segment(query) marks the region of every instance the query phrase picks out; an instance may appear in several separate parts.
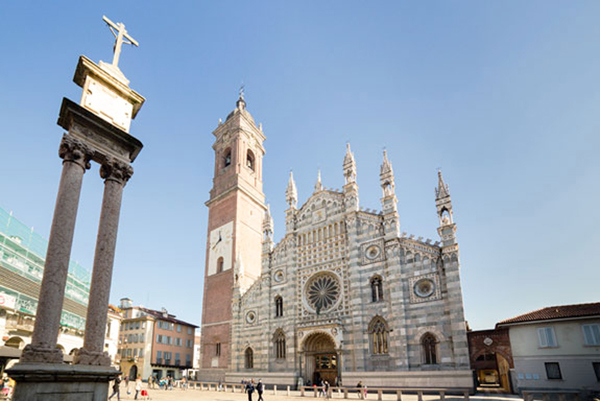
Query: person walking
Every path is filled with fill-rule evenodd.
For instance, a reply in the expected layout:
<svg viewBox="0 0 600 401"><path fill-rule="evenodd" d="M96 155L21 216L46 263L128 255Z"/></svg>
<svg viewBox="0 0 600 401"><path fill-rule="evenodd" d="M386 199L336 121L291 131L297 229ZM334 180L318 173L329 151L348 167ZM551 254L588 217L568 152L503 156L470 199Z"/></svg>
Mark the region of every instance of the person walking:
<svg viewBox="0 0 600 401"><path fill-rule="evenodd" d="M246 391L248 395L248 401L252 401L252 395L255 389L254 381L253 379L248 381L247 382L246 387Z"/></svg>
<svg viewBox="0 0 600 401"><path fill-rule="evenodd" d="M108 398L109 400L115 395L117 395L117 400L120 401L120 389L121 377L120 375L116 377L113 384L113 394Z"/></svg>
<svg viewBox="0 0 600 401"><path fill-rule="evenodd" d="M363 399L363 393L362 389L363 385L362 386L362 381L359 381L356 387L357 387L358 398Z"/></svg>
<svg viewBox="0 0 600 401"><path fill-rule="evenodd" d="M330 398L330 385L328 381L326 379L324 382L324 386L325 398L328 399Z"/></svg>
<svg viewBox="0 0 600 401"><path fill-rule="evenodd" d="M262 382L262 379L259 379L256 389L258 394L258 400L256 401L264 401L263 397L262 396L264 390L264 386Z"/></svg>
<svg viewBox="0 0 600 401"><path fill-rule="evenodd" d="M142 388L142 382L141 375L138 375L135 381L135 395L134 399L137 400L138 398L138 396Z"/></svg>

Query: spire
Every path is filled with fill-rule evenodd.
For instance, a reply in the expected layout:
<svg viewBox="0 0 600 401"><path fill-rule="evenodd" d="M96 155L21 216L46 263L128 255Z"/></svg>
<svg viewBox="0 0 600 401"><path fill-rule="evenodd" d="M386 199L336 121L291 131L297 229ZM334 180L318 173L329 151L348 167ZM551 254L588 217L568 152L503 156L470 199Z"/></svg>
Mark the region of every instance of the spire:
<svg viewBox="0 0 600 401"><path fill-rule="evenodd" d="M400 225L399 216L397 208L397 200L395 192L395 182L392 165L387 156L387 151L383 150L383 161L380 170L380 183L383 194L381 201L383 212L383 216L384 222L383 226L386 240L398 237L400 232Z"/></svg>
<svg viewBox="0 0 600 401"><path fill-rule="evenodd" d="M451 196L450 195L449 190L449 185L445 184L442 176L441 170L438 170L438 186L435 191L436 193L436 200L440 199Z"/></svg>
<svg viewBox="0 0 600 401"><path fill-rule="evenodd" d="M286 200L290 208L294 208L295 209L297 205L297 190L292 171L290 171L290 174L288 184L286 191Z"/></svg>
<svg viewBox="0 0 600 401"><path fill-rule="evenodd" d="M319 168L318 172L317 183L315 184L314 191L315 193L321 191L323 188L321 180L321 172Z"/></svg>
<svg viewBox="0 0 600 401"><path fill-rule="evenodd" d="M383 175L387 173L392 173L393 175L393 171L392 166L387 157L387 150L384 149L383 154L383 162L381 166L381 175Z"/></svg>
<svg viewBox="0 0 600 401"><path fill-rule="evenodd" d="M343 167L344 171L344 176L347 184L356 182L356 165L353 154L351 151L349 142L347 144L347 148L346 153L344 159Z"/></svg>
<svg viewBox="0 0 600 401"><path fill-rule="evenodd" d="M271 205L267 204L267 208L265 212L263 223L263 232L265 235L265 237L271 238L273 234L274 230L274 226L272 217L270 211L270 206Z"/></svg>
<svg viewBox="0 0 600 401"><path fill-rule="evenodd" d="M382 188L384 197L394 196L395 182L393 170L391 162L387 159L387 150L383 150L383 161L380 170L380 181Z"/></svg>

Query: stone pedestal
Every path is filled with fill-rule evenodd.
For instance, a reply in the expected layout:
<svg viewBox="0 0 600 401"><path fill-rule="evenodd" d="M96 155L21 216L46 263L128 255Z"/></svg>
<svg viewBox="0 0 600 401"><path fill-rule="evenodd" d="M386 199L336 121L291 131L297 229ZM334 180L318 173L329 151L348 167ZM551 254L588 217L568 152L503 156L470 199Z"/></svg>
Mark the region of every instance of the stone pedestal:
<svg viewBox="0 0 600 401"><path fill-rule="evenodd" d="M7 371L11 378L15 379L18 384L15 389L13 400L44 401L106 401L109 389L109 382L122 373L111 367L89 366L75 366L64 364L34 363L20 363Z"/></svg>

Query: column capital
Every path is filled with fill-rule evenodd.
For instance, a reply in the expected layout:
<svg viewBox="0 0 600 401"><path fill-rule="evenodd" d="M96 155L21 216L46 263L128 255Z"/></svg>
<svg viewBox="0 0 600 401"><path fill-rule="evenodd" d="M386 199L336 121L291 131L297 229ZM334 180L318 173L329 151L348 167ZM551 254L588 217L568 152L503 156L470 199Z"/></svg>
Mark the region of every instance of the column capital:
<svg viewBox="0 0 600 401"><path fill-rule="evenodd" d="M101 165L100 171L100 175L103 179L117 182L124 186L133 174L133 168L128 163L111 158Z"/></svg>
<svg viewBox="0 0 600 401"><path fill-rule="evenodd" d="M85 170L90 169L91 166L90 161L92 158L94 153L91 147L68 134L64 134L59 149L59 157L66 161L73 162L81 166Z"/></svg>

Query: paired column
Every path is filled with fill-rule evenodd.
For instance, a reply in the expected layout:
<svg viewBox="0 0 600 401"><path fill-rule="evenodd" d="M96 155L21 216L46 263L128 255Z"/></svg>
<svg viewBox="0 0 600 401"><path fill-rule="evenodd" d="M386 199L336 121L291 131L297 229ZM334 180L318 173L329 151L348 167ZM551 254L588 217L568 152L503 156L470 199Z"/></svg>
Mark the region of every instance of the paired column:
<svg viewBox="0 0 600 401"><path fill-rule="evenodd" d="M59 155L63 160L63 166L50 234L45 263L44 274L42 280L34 330L31 344L25 347L21 358L21 362L33 362L62 363L63 359L62 352L56 348L69 265L75 225L83 177L86 170L90 168L90 161L93 153L89 147L65 133L59 149Z"/></svg>
<svg viewBox="0 0 600 401"><path fill-rule="evenodd" d="M111 159L101 165L100 174L105 181L105 186L101 211L94 261L92 279L87 312L84 345L76 354L74 360L75 364L109 366L111 362L110 356L104 350L104 344L106 331L107 307L109 299L118 228L123 190L126 183L133 174L133 168L127 163Z"/></svg>

